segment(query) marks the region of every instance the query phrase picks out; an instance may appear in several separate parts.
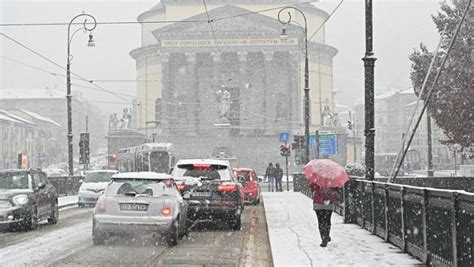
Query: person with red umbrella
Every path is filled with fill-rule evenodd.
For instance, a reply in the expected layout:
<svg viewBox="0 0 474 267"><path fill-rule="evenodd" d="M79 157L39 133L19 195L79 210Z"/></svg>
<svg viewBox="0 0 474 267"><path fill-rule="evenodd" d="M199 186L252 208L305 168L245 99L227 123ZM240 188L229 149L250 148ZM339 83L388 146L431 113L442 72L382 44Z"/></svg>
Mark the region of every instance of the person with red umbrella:
<svg viewBox="0 0 474 267"><path fill-rule="evenodd" d="M336 205L342 202L342 197L337 189L344 186L344 185L349 179L343 167L337 163L328 159L320 159L316 160L311 160L308 164L304 166L304 172L310 188L313 193L313 208L316 214L318 222L318 226L322 242L320 246L325 248L331 240L330 234L331 224L331 217Z"/></svg>

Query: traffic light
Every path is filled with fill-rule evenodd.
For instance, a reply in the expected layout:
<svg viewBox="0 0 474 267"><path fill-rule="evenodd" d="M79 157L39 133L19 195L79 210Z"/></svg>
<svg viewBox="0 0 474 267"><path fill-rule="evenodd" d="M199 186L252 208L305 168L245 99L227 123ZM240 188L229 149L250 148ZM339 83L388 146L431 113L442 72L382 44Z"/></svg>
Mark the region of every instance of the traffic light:
<svg viewBox="0 0 474 267"><path fill-rule="evenodd" d="M84 147L83 145L84 143L81 135L81 138L79 142L79 162L80 164L84 164Z"/></svg>
<svg viewBox="0 0 474 267"><path fill-rule="evenodd" d="M348 129L351 130L352 130L353 125L352 127L352 121L348 120L347 123Z"/></svg>
<svg viewBox="0 0 474 267"><path fill-rule="evenodd" d="M89 140L89 133L82 133L80 134L79 149L79 163L82 164L88 164L89 162L90 157Z"/></svg>
<svg viewBox="0 0 474 267"><path fill-rule="evenodd" d="M281 144L280 147L280 152L281 156L287 157L290 156L291 152L291 149L289 144Z"/></svg>
<svg viewBox="0 0 474 267"><path fill-rule="evenodd" d="M297 165L301 165L302 163L302 158L300 154L298 153L299 154L295 154L295 164Z"/></svg>

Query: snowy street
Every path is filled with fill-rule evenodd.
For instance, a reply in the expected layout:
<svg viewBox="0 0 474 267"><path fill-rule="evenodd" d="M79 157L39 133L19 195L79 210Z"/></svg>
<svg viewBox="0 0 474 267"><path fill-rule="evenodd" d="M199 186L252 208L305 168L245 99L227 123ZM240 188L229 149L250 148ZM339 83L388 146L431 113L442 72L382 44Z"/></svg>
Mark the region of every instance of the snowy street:
<svg viewBox="0 0 474 267"><path fill-rule="evenodd" d="M321 248L316 216L312 208L312 200L300 193L293 192L271 193L265 192L263 195L273 259L275 266L407 266L422 265L419 261L406 254L402 254L399 249L367 231L354 224L343 224L343 217L333 213L332 218L331 236L332 240L326 248Z"/></svg>
<svg viewBox="0 0 474 267"><path fill-rule="evenodd" d="M133 265L139 266L156 264L173 265L179 264L192 265L236 265L271 266L271 260L266 227L263 219L258 218L264 218L263 205L246 207L243 219L243 226L241 231L231 231L225 226L206 224L196 225L187 237L180 241L176 247L169 248L164 244L153 245L152 239L112 238L101 246L93 246L91 238L92 218L90 209L68 208L60 211L60 222L53 226L42 223L36 231L0 233L0 266L62 266L67 264L76 266Z"/></svg>

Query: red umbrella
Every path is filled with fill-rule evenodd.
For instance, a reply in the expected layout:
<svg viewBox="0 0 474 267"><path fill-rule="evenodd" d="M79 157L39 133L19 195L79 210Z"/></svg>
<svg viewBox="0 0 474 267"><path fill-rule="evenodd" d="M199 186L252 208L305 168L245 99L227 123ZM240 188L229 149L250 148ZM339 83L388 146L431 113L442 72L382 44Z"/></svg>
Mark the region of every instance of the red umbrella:
<svg viewBox="0 0 474 267"><path fill-rule="evenodd" d="M303 169L304 173L310 184L312 183L316 184L321 187L328 188L338 188L343 187L345 183L349 180L349 178L343 167L337 163L331 160L327 159L318 159L316 160L312 160L305 165Z"/></svg>

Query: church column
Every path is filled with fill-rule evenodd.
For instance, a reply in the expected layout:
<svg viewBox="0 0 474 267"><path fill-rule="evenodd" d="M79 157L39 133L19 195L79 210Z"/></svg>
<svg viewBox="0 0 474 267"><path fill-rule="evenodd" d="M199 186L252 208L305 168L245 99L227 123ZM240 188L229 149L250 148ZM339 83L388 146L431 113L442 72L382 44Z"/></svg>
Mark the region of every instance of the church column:
<svg viewBox="0 0 474 267"><path fill-rule="evenodd" d="M161 53L159 57L162 64L162 110L163 108L161 126L163 130L162 133L165 134L169 134L172 130L173 124L171 119L173 115L173 111L172 98L173 95L171 83L171 74L170 53Z"/></svg>
<svg viewBox="0 0 474 267"><path fill-rule="evenodd" d="M240 125L241 127L244 126L254 125L253 121L254 121L252 114L252 109L254 105L252 105L251 96L252 92L248 68L248 51L241 51L237 52L239 63L240 61L240 82L239 80L241 90L240 97L240 118L241 116ZM245 129L239 132L250 133L251 130Z"/></svg>
<svg viewBox="0 0 474 267"><path fill-rule="evenodd" d="M273 52L263 52L264 58L264 67L265 71L264 74L263 87L264 85L263 92L263 113L262 111L263 119L263 132L266 133L269 125L272 123L272 119L274 119L272 109L274 109L274 105L272 105L272 99L274 99L273 94L274 94L273 89L273 85L271 77L271 68L273 57Z"/></svg>
<svg viewBox="0 0 474 267"><path fill-rule="evenodd" d="M185 53L186 57L187 65L186 74L187 72L187 98L186 103L193 103L187 105L186 108L188 111L187 124L188 130L190 135L195 135L199 134L199 127L200 123L199 119L200 115L200 104L198 83L196 59L196 53L192 52L193 53Z"/></svg>
<svg viewBox="0 0 474 267"><path fill-rule="evenodd" d="M300 123L300 100L301 91L298 85L299 81L299 51L289 51L288 54L287 66L288 76L288 96L290 100L289 112L288 116L290 119L288 125L290 129L299 129L298 127Z"/></svg>

